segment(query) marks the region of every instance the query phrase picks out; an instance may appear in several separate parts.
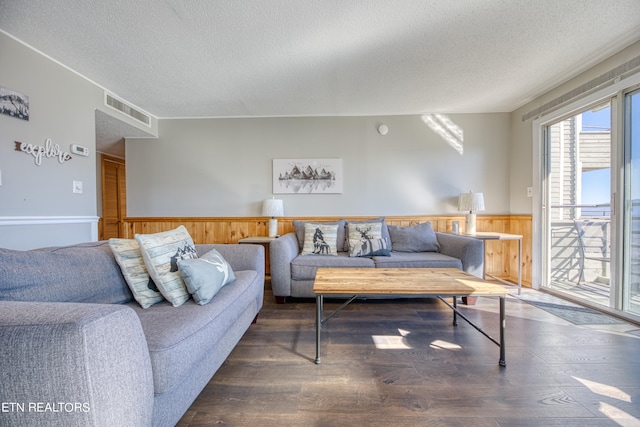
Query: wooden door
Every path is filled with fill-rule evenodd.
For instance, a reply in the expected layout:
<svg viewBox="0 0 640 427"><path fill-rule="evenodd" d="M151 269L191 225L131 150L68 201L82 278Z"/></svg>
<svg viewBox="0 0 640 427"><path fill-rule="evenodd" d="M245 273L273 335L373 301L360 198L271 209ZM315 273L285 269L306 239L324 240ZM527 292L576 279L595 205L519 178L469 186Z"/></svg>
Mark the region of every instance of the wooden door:
<svg viewBox="0 0 640 427"><path fill-rule="evenodd" d="M102 233L101 240L123 236L122 225L122 221L126 214L126 181L125 160L108 156L102 154L101 168L102 166Z"/></svg>

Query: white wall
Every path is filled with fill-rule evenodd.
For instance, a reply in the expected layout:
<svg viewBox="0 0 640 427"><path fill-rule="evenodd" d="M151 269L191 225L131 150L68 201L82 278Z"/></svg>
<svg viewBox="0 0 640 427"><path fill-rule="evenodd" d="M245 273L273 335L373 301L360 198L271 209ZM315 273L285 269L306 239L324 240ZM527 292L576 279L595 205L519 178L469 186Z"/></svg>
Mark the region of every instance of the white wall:
<svg viewBox="0 0 640 427"><path fill-rule="evenodd" d="M526 188L533 185L533 147L531 121L522 121L523 114L640 54L639 42L622 52L512 113L480 114L456 114L448 116L464 131L464 154L460 155L417 116L168 120L152 121L151 134L161 134L160 139L127 140L128 212L130 216L252 216L260 214L261 200L271 196L271 159L336 157L344 160L345 186L341 195L281 195L287 216L330 215L408 215L457 214L456 202L459 192L471 190L485 192L487 214L531 214L533 201L526 196ZM95 109L139 127L103 105L103 89L0 32L0 85L30 95L30 118L28 122L0 115L0 166L3 184L0 188L0 247L24 248L86 241L94 238L98 183L95 150ZM87 158L77 157L63 165L52 159L45 159L42 166L36 166L30 157L14 150L14 140L41 145L48 137L65 149L73 143L88 146L92 154ZM84 193L80 195L71 192L73 180L83 181ZM383 137L375 131L380 122L389 125L389 134Z"/></svg>
<svg viewBox="0 0 640 427"><path fill-rule="evenodd" d="M126 144L128 216L260 216L261 201L272 196L272 158L343 158L344 192L340 194L276 195L284 200L285 216L340 215L421 215L458 213L456 204L459 193L471 190L485 192L486 213L509 214L509 152L510 114L458 114L448 116L464 133L464 151L462 156L425 124L419 116L215 119L159 120L159 139L128 140ZM381 122L390 128L386 137L379 134L376 129Z"/></svg>
<svg viewBox="0 0 640 427"><path fill-rule="evenodd" d="M103 105L103 89L0 32L0 85L28 96L30 103L30 121L25 121L0 114L0 169L2 173L2 185L0 189L0 247L19 249L25 249L42 246L67 244L97 239L97 192L95 136L95 108L105 109L106 114L114 114ZM46 138L50 140L64 151L70 151L70 144L78 144L89 148L90 155L86 157L74 155L72 159L61 164L55 158L44 158L40 166L36 165L32 156L15 150L14 140L44 147ZM72 191L73 181L82 181L84 193L75 195Z"/></svg>

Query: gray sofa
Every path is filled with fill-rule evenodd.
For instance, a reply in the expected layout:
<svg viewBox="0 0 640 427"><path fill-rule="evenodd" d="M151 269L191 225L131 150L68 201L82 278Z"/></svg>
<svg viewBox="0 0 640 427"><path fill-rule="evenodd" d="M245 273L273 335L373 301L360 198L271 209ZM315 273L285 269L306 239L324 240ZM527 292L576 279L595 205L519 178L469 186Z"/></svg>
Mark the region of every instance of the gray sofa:
<svg viewBox="0 0 640 427"><path fill-rule="evenodd" d="M270 257L271 283L276 302L284 303L287 297L308 298L316 297L312 290L316 271L319 267L338 268L457 268L479 277L483 277L484 257L484 245L481 240L447 233L434 232L429 222L411 227L399 227L387 225L382 217L371 221L382 222L382 237L389 242L389 256L350 256L348 242L347 221L342 219L338 221L338 252L334 255L301 254L305 238L304 221L294 221L295 232L286 234L270 242Z"/></svg>
<svg viewBox="0 0 640 427"><path fill-rule="evenodd" d="M0 425L25 426L174 426L224 361L256 317L263 304L264 280L264 247L257 245L195 245L199 256L215 247L229 263L235 274L235 280L222 288L208 305L198 305L191 299L178 308L164 301L145 309L135 302L107 241L24 251L0 250L0 387Z"/></svg>

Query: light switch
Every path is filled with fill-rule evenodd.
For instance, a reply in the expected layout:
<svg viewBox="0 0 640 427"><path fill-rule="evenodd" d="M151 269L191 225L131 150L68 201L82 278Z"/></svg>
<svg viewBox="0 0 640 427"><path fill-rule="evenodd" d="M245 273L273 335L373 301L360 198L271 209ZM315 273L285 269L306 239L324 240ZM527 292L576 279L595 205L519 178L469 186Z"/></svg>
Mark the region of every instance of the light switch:
<svg viewBox="0 0 640 427"><path fill-rule="evenodd" d="M2 186L2 172L0 169L0 186Z"/></svg>
<svg viewBox="0 0 640 427"><path fill-rule="evenodd" d="M82 194L83 192L83 182L81 181L73 181L73 193Z"/></svg>
<svg viewBox="0 0 640 427"><path fill-rule="evenodd" d="M533 197L533 187L527 187L527 197Z"/></svg>

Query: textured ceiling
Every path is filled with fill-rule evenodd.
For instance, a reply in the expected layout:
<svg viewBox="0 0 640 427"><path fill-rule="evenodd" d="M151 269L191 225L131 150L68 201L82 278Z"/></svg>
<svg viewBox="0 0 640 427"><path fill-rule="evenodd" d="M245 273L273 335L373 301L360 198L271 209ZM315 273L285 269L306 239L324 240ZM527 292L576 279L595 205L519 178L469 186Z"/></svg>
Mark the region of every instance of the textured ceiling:
<svg viewBox="0 0 640 427"><path fill-rule="evenodd" d="M209 117L379 115L466 112L510 112L640 38L640 0L325 0L139 0L0 0L0 29L72 69L138 107L158 117Z"/></svg>

